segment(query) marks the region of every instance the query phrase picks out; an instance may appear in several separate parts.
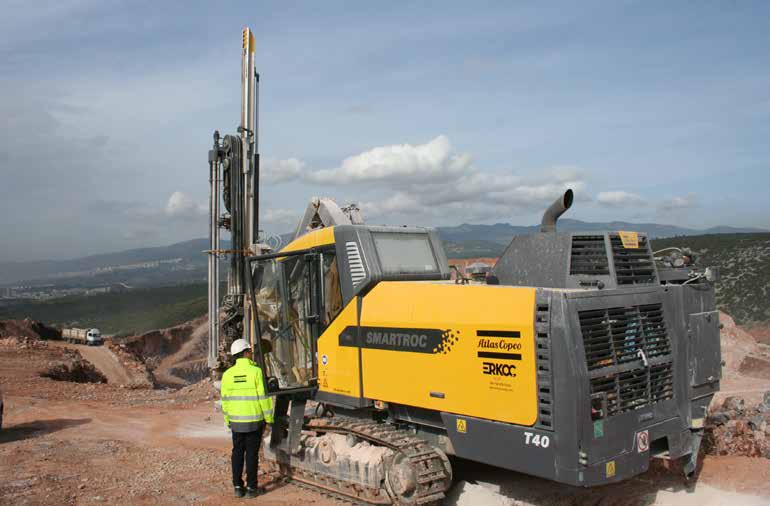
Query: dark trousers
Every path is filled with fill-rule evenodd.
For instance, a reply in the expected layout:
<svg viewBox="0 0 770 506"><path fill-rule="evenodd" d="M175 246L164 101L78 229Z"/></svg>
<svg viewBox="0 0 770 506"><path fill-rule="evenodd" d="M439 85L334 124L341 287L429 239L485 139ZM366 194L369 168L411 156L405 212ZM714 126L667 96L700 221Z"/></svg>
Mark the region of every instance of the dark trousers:
<svg viewBox="0 0 770 506"><path fill-rule="evenodd" d="M233 447L231 457L233 485L243 487L243 482L242 477L245 457L246 477L246 487L255 489L257 486L258 462L258 456L264 427L263 423L258 430L251 432L232 432Z"/></svg>

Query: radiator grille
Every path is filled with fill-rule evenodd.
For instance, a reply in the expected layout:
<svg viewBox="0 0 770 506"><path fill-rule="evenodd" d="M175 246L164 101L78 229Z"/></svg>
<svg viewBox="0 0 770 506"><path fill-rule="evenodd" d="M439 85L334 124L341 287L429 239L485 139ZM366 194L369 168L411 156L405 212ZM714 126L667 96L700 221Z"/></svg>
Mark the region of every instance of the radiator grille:
<svg viewBox="0 0 770 506"><path fill-rule="evenodd" d="M536 337L535 341L536 349L537 382L538 394L538 420L536 425L541 429L553 430L553 406L550 339L550 313L548 301L539 299L536 304L535 327Z"/></svg>
<svg viewBox="0 0 770 506"><path fill-rule="evenodd" d="M610 234L610 238L617 281L618 285L648 284L656 282L656 273L653 259L646 236L639 235L638 248L625 248L619 235L615 234Z"/></svg>
<svg viewBox="0 0 770 506"><path fill-rule="evenodd" d="M571 251L570 274L573 275L583 274L588 275L609 275L609 268L606 247L603 235L574 235L572 238Z"/></svg>
<svg viewBox="0 0 770 506"><path fill-rule="evenodd" d="M606 398L607 417L621 413L641 408L673 398L673 377L672 364L668 362L656 366L628 371L592 378L590 384L591 394L604 394Z"/></svg>
<svg viewBox="0 0 770 506"><path fill-rule="evenodd" d="M589 370L616 365L640 359L642 350L647 359L670 354L671 350L661 303L645 305L580 311L579 317L587 364Z"/></svg>
<svg viewBox="0 0 770 506"><path fill-rule="evenodd" d="M602 396L606 401L606 416L611 416L673 398L673 375L670 340L668 336L662 303L579 311L579 317L585 352L585 356L590 378L590 394Z"/></svg>

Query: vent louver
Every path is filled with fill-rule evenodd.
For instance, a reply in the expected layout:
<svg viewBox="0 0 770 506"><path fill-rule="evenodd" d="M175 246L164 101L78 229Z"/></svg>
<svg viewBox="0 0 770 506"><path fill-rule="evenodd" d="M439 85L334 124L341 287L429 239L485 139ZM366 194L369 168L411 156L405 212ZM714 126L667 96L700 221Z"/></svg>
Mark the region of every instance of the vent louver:
<svg viewBox="0 0 770 506"><path fill-rule="evenodd" d="M640 369L597 377L591 379L591 394L606 394L607 417L628 411L645 407L663 401L673 399L673 375L671 363L665 363L646 369Z"/></svg>
<svg viewBox="0 0 770 506"><path fill-rule="evenodd" d="M366 272L357 243L349 240L346 244L346 250L352 283L354 287L366 279Z"/></svg>
<svg viewBox="0 0 770 506"><path fill-rule="evenodd" d="M617 281L618 285L648 284L656 282L656 274L654 262L648 243L647 237L640 235L639 238L638 248L628 248L624 247L620 236L616 234L610 234L610 238Z"/></svg>
<svg viewBox="0 0 770 506"><path fill-rule="evenodd" d="M538 394L538 417L537 426L542 429L553 430L553 404L550 337L550 311L548 300L537 300L535 317L537 382Z"/></svg>
<svg viewBox="0 0 770 506"><path fill-rule="evenodd" d="M587 364L589 370L621 364L640 359L640 350L647 359L672 353L663 313L662 305L658 304L580 311L579 316Z"/></svg>
<svg viewBox="0 0 770 506"><path fill-rule="evenodd" d="M605 243L603 235L574 235L572 239L571 252L570 273L572 275L584 274L585 275L609 275L609 267Z"/></svg>
<svg viewBox="0 0 770 506"><path fill-rule="evenodd" d="M673 398L673 377L671 347L667 331L662 303L644 305L580 311L579 316L587 366L590 378L590 389L592 396L598 394L606 397L607 417Z"/></svg>

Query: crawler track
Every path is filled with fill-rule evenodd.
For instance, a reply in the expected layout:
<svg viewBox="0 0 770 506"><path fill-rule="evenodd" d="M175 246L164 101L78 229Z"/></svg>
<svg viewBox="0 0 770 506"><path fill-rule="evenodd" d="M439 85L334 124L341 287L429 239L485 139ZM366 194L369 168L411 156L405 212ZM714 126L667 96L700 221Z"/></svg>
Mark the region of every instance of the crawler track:
<svg viewBox="0 0 770 506"><path fill-rule="evenodd" d="M427 442L389 424L372 421L340 417L310 419L303 429L317 433L334 433L354 436L375 445L392 449L395 453L386 463L386 479L377 490L331 477L278 463L270 463L276 470L293 481L336 499L358 505L398 504L403 505L423 505L438 504L451 484L451 467L446 456Z"/></svg>

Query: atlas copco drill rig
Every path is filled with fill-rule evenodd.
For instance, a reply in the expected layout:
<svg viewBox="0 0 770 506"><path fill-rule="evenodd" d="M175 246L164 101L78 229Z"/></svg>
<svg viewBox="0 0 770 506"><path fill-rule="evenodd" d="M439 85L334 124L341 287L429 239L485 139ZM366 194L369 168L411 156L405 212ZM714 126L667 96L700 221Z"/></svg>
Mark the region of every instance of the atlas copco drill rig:
<svg viewBox="0 0 770 506"><path fill-rule="evenodd" d="M274 253L257 244L258 159L256 136L256 83L252 33L243 31L243 106L239 135L216 137L209 157L211 174L210 366L226 366L224 350L235 337L251 341L269 393L276 397L274 427L263 448L272 468L290 478L352 502L367 504L428 504L440 501L452 480L451 455L578 486L594 486L626 479L646 471L652 458L683 459L686 474L694 471L708 403L718 390L721 374L718 320L714 296L715 271L673 261L659 268L645 234L623 231L574 233L556 231L557 218L572 205L573 193L568 189L544 214L540 233L514 238L492 271L499 284L452 282L443 246L435 231L425 228L364 225L356 209L341 210L329 199L313 199L291 243ZM230 256L220 342L218 256ZM218 228L223 226L232 232L232 249L220 250ZM219 215L220 193L228 214Z"/></svg>

